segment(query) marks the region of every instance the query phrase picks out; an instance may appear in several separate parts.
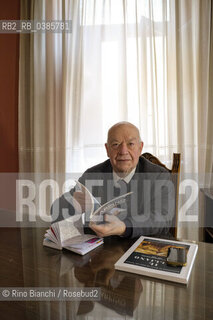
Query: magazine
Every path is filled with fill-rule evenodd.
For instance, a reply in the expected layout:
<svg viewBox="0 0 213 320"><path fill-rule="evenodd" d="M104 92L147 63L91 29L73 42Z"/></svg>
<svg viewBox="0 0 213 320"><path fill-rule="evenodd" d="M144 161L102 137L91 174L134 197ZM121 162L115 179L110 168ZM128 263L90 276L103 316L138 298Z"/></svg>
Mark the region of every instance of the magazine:
<svg viewBox="0 0 213 320"><path fill-rule="evenodd" d="M187 284L191 272L198 248L198 245L193 243L165 240L167 239L162 239L146 237L143 236L138 239L122 257L117 261L115 265L115 269L134 273L152 277L161 279L171 281ZM185 265L181 266L176 265L172 265L168 263L167 258L170 248L182 249L186 252L187 258Z"/></svg>
<svg viewBox="0 0 213 320"><path fill-rule="evenodd" d="M84 234L82 220L82 215L78 214L70 217L66 219L52 224L50 228L46 230L45 237L43 241L43 245L49 247L60 250L64 248L77 253L83 255L94 249L102 244L103 244L103 239L99 238L95 235L88 234Z"/></svg>
<svg viewBox="0 0 213 320"><path fill-rule="evenodd" d="M95 221L104 221L103 216L105 213L110 214L117 214L125 210L126 209L119 208L120 205L126 202L126 197L132 194L134 192L129 192L115 198L109 201L102 205L97 201L86 187L78 181L76 181L76 184L77 188L86 193L86 194L89 198L91 202L91 206L92 206L90 214L90 220ZM95 211L95 203L98 207Z"/></svg>

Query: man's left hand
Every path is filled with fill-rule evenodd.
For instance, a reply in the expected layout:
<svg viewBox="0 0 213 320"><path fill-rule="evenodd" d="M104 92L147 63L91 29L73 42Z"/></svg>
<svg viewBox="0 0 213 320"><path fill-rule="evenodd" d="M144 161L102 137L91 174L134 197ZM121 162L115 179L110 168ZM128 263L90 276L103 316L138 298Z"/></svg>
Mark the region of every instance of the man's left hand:
<svg viewBox="0 0 213 320"><path fill-rule="evenodd" d="M125 230L126 230L126 226L119 218L114 215L111 215L105 214L104 219L105 223L97 225L96 223L92 222L90 222L90 228L100 237L104 237L112 235L120 235L124 234Z"/></svg>

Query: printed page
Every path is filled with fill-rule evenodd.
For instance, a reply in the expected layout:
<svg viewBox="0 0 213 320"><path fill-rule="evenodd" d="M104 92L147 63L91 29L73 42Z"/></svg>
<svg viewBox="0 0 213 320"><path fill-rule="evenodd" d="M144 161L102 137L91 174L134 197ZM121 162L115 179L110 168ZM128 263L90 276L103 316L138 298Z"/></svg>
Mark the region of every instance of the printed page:
<svg viewBox="0 0 213 320"><path fill-rule="evenodd" d="M58 225L59 232L60 236L60 240L62 247L64 244L64 242L75 238L80 236L81 238L84 234L84 233L82 221L82 216L83 215L79 214L70 217L57 223Z"/></svg>
<svg viewBox="0 0 213 320"><path fill-rule="evenodd" d="M58 241L54 235L51 229L47 229L49 230L46 230L45 237L52 241L53 242L57 244L58 244Z"/></svg>
<svg viewBox="0 0 213 320"><path fill-rule="evenodd" d="M94 203L95 201L100 205L98 201L97 201L86 187L78 181L76 181L76 186L78 190L79 188L79 191L84 192L85 192L86 196L90 199L92 207L91 209L91 213L90 213L91 215L94 211Z"/></svg>
<svg viewBox="0 0 213 320"><path fill-rule="evenodd" d="M125 203L126 199L126 197L132 194L134 192L129 192L125 194L117 197L107 202L96 210L95 212L91 213L90 217L92 221L96 219L94 217L98 215L102 215L106 213L113 214L119 211L119 212L124 210L120 208L115 208L115 207L124 203ZM118 210L113 210L114 208Z"/></svg>
<svg viewBox="0 0 213 320"><path fill-rule="evenodd" d="M126 197L132 194L134 192L129 192L123 195L117 197L107 202L103 205L101 206L99 202L97 201L86 187L78 181L76 181L76 186L86 193L91 200L92 206L91 212L90 215L90 219L94 221L99 221L99 219L94 218L94 216L102 215L106 213L111 214L116 214L122 211L124 210L120 208L116 208L116 206L120 205L126 201ZM94 203L96 200L97 202L100 206L95 212L94 209ZM101 222L103 220L101 219L100 219Z"/></svg>

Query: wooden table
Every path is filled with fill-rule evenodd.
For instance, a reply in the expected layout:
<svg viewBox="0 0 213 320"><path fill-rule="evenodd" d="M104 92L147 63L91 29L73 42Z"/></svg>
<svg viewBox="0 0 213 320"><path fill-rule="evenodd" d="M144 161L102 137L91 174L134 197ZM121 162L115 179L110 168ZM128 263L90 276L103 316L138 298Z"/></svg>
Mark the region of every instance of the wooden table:
<svg viewBox="0 0 213 320"><path fill-rule="evenodd" d="M123 253L135 241L118 238L106 239L104 245L96 249L83 257L65 250L61 252L53 249L43 247L42 242L45 229L39 228L30 229L0 228L0 287L72 287L76 288L95 287L101 288L101 301L0 301L0 319L46 319L89 319L157 319L182 319L213 319L213 244L199 243L199 248L188 286L154 279L114 270L114 264Z"/></svg>

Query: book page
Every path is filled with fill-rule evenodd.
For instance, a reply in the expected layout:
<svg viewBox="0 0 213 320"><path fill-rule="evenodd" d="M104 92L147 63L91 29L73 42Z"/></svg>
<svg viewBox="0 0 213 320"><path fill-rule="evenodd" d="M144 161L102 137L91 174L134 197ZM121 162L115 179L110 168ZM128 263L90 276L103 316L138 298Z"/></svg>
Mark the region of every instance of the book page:
<svg viewBox="0 0 213 320"><path fill-rule="evenodd" d="M97 238L97 236L89 234L83 234L85 235L78 236L71 239L65 240L63 244L64 246L69 247L79 247L77 246L81 247L83 243L84 243L91 240L91 239L96 238Z"/></svg>
<svg viewBox="0 0 213 320"><path fill-rule="evenodd" d="M92 207L90 215L90 219L94 221L96 221L97 220L93 217L95 216L102 215L106 213L113 214L115 213L116 215L119 211L120 212L124 210L120 208L116 208L116 206L120 205L126 202L126 197L132 194L134 192L129 192L123 195L117 197L107 202L101 206L100 204L100 203L97 202L100 206L97 210L94 211L94 197L86 187L78 181L76 181L76 186L80 188L83 191L81 192L85 192L90 199L92 204ZM115 208L117 210L112 210ZM99 220L98 218L97 221Z"/></svg>
<svg viewBox="0 0 213 320"><path fill-rule="evenodd" d="M125 194L117 197L107 202L96 210L95 212L91 213L90 218L92 220L94 220L94 217L98 215L103 215L101 214L109 213L113 214L115 212L119 211L123 211L123 209L117 208L116 209L118 210L111 210L117 206L122 204L126 202L126 197L132 194L134 192L129 192Z"/></svg>
<svg viewBox="0 0 213 320"><path fill-rule="evenodd" d="M93 234L93 238L90 240L85 241L82 243L78 245L66 246L65 248L72 251L77 253L83 255L89 252L102 244L103 244L103 239L101 238L96 237L95 238Z"/></svg>
<svg viewBox="0 0 213 320"><path fill-rule="evenodd" d="M87 188L82 184L78 181L76 181L76 185L78 189L79 187L79 191L84 192L86 197L88 197L90 199L92 207L91 210L90 214L93 214L94 210L94 198L93 196Z"/></svg>
<svg viewBox="0 0 213 320"><path fill-rule="evenodd" d="M45 237L49 239L53 242L57 244L58 244L58 241L53 233L51 229L47 229L49 230L46 230Z"/></svg>
<svg viewBox="0 0 213 320"><path fill-rule="evenodd" d="M60 247L61 246L60 237L58 225L58 223L53 223L55 224L52 224L49 230L49 234L52 234L52 237L56 238L55 239L53 242L57 243Z"/></svg>
<svg viewBox="0 0 213 320"><path fill-rule="evenodd" d="M82 216L83 215L79 214L70 217L64 220L57 222L58 227L60 236L60 240L62 247L64 243L64 242L68 240L69 239L75 238L75 237L84 235L84 233L82 221Z"/></svg>

